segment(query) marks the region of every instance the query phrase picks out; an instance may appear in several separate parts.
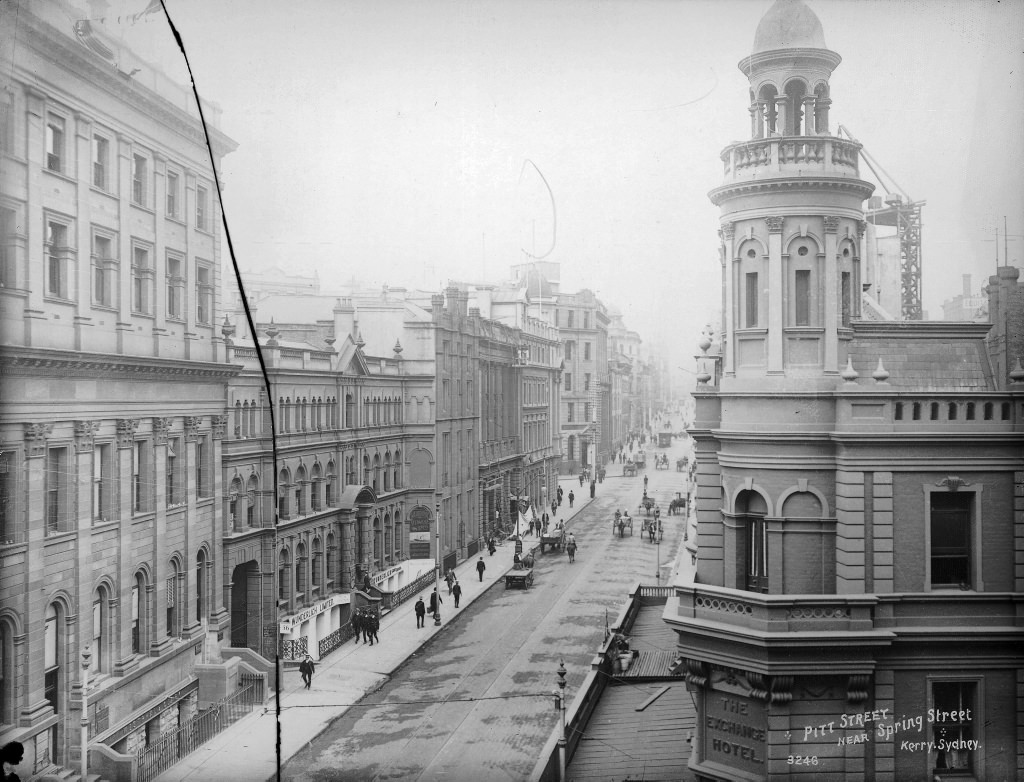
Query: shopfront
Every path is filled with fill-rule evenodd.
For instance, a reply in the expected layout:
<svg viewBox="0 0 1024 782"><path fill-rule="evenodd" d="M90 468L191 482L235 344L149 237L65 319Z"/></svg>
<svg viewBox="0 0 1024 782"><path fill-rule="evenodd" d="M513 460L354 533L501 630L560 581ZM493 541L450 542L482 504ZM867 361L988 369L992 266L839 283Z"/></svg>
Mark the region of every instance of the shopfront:
<svg viewBox="0 0 1024 782"><path fill-rule="evenodd" d="M317 661L338 646L336 636L340 634L345 607L350 603L350 594L340 593L331 596L301 611L282 619L279 623L279 636L282 660L301 660L307 654Z"/></svg>

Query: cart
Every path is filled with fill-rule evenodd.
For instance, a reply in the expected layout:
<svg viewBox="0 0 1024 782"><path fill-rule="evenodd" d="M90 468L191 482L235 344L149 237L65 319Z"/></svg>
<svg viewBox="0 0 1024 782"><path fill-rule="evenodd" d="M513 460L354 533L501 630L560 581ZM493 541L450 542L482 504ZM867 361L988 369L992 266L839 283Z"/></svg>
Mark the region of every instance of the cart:
<svg viewBox="0 0 1024 782"><path fill-rule="evenodd" d="M630 477L636 477L638 471L636 466L633 462L628 462L623 465L623 476Z"/></svg>
<svg viewBox="0 0 1024 782"><path fill-rule="evenodd" d="M612 530L614 534L617 529L620 537L624 537L625 528L628 528L631 537L633 534L633 521L632 517L624 516L613 520Z"/></svg>
<svg viewBox="0 0 1024 782"><path fill-rule="evenodd" d="M657 434L657 446L663 448L669 447L672 445L673 433L670 431L664 431Z"/></svg>
<svg viewBox="0 0 1024 782"><path fill-rule="evenodd" d="M565 535L563 528L558 527L548 533L542 535L540 541L540 551L543 555L546 546L560 550L564 547Z"/></svg>
<svg viewBox="0 0 1024 782"><path fill-rule="evenodd" d="M534 572L532 568L510 571L505 574L505 589L514 588L527 589L533 584L534 578Z"/></svg>

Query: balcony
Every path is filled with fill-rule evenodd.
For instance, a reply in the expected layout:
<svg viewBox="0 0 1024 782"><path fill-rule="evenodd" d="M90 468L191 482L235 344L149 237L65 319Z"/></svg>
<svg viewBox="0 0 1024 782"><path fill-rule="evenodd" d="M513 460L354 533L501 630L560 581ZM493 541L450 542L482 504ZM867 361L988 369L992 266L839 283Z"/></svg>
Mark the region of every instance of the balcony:
<svg viewBox="0 0 1024 782"><path fill-rule="evenodd" d="M781 136L735 143L721 152L726 185L755 180L783 176L817 174L823 176L853 179L859 179L859 151L862 145L856 142L828 136Z"/></svg>

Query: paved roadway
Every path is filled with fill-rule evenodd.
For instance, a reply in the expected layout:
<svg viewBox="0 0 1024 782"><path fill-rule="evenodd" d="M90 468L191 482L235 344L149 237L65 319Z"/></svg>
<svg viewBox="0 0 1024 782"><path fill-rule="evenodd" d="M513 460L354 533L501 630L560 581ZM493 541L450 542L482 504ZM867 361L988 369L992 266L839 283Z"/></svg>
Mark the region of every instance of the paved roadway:
<svg viewBox="0 0 1024 782"><path fill-rule="evenodd" d="M604 636L605 618L614 622L632 586L655 583L656 557L660 548L661 583L665 583L682 541L685 515L666 516L668 501L684 486L685 474L674 471L674 459L684 451L678 443L668 450L671 470L653 470L653 454L667 451L648 446L648 493L661 504L665 535L659 547L642 538L640 519L635 522L633 536L620 539L610 531L615 508L627 508L634 516L643 491L643 476L622 478L620 465L612 465L594 500L569 524L580 547L571 566L564 553L550 552L536 558L534 586L529 591L507 590L498 584L478 599L414 656L385 684L328 727L283 767L281 778L290 782L342 780L447 780L523 780L528 777L557 721L552 695L560 659L568 671L567 695L571 703Z"/></svg>

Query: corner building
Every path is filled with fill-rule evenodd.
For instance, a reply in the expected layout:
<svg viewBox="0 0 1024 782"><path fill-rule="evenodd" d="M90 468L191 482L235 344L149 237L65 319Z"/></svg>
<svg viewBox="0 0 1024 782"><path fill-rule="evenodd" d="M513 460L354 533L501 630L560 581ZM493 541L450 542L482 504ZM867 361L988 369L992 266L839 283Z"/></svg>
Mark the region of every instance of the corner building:
<svg viewBox="0 0 1024 782"><path fill-rule="evenodd" d="M1021 778L1021 593L1024 586L1024 386L994 373L984 345L988 324L862 321L859 310L864 230L862 204L874 189L858 176L858 144L830 135L830 76L841 58L826 47L820 21L800 0L778 0L760 21L752 54L738 65L750 81L751 138L723 150L725 183L709 194L722 213L723 325L721 367L696 390L697 519L698 573L692 585L679 585L664 618L678 632L680 661L699 712L690 767L701 780L996 780Z"/></svg>

